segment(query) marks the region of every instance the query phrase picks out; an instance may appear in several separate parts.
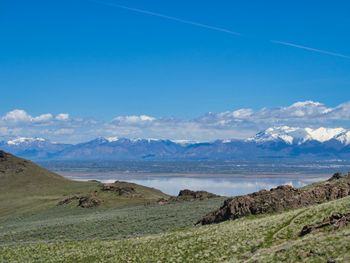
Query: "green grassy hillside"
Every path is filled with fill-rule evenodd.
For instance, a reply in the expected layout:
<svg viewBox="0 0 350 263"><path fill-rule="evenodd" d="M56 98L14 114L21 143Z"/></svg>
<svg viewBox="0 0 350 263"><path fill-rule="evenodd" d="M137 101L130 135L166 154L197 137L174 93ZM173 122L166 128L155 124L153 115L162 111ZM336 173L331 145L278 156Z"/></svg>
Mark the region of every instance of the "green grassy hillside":
<svg viewBox="0 0 350 263"><path fill-rule="evenodd" d="M157 204L156 200L166 196L158 190L127 183L116 183L117 187L133 187L137 195L129 196L120 196L114 192L102 191L100 182L74 182L41 168L30 162L0 152L0 262L153 262L311 262L326 262L331 259L337 262L350 262L350 225L346 224L341 227L327 226L302 237L298 236L304 225L319 222L334 212L350 212L350 197L310 207L273 214L246 217L236 220L213 225L201 226L193 225L204 215L221 205L224 198L178 202L162 205ZM88 209L79 207L74 202L64 205L57 205L59 201L75 195L92 195L102 201L100 206Z"/></svg>
<svg viewBox="0 0 350 263"><path fill-rule="evenodd" d="M350 197L308 208L285 212L280 214L246 218L214 225L195 227L187 227L181 230L176 230L161 234L125 239L120 239L117 233L105 239L104 235L97 234L93 239L78 241L73 239L64 241L43 242L39 241L10 243L2 243L0 250L0 262L326 262L331 259L337 262L350 262L350 225L337 229L329 227L302 237L297 236L303 226L307 224L320 221L323 217L327 217L334 211L341 212L350 211ZM139 224L134 220L133 224Z"/></svg>
<svg viewBox="0 0 350 263"><path fill-rule="evenodd" d="M97 182L81 182L69 180L63 177L38 166L31 162L0 151L0 222L8 216L21 215L28 215L57 206L58 202L73 195L86 196L93 195L101 201L101 207L119 207L131 205L137 205L155 201L161 198L167 197L167 195L158 190L134 184L124 183L121 182L117 184L122 187L133 187L138 196L132 197L118 195L112 192L101 191L101 185ZM70 204L67 209L72 208Z"/></svg>

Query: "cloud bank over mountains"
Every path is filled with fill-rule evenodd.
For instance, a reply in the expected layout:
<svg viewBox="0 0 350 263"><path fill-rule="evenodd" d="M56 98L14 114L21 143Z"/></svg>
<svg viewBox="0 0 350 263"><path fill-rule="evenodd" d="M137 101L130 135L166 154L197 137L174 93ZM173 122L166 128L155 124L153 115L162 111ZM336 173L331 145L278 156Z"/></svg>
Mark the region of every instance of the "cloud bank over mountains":
<svg viewBox="0 0 350 263"><path fill-rule="evenodd" d="M329 107L319 102L303 101L288 106L273 108L264 108L256 110L249 108L238 109L230 111L215 113L210 112L193 119L168 118L164 117L159 118L146 115L117 116L111 120L107 121L74 117L67 113L56 114L46 113L36 116L32 116L24 110L16 109L7 113L0 117L0 136L4 138L29 137L43 137L54 141L70 143L82 142L99 136L108 137L151 138L182 140L207 141L217 139L229 139L234 138L243 139L253 136L258 132L274 126L309 127L313 128L326 127L337 127L350 128L350 102L346 102L334 107Z"/></svg>

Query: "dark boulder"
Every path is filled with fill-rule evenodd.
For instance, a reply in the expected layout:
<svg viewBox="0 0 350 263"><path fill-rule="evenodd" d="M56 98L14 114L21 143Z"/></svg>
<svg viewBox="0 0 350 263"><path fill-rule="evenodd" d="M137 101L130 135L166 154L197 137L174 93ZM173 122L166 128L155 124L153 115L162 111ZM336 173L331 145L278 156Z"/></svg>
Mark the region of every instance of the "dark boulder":
<svg viewBox="0 0 350 263"><path fill-rule="evenodd" d="M84 197L80 197L78 202L78 206L84 208L91 208L99 206L101 202L97 198L90 196L86 196Z"/></svg>
<svg viewBox="0 0 350 263"><path fill-rule="evenodd" d="M313 224L305 225L302 229L299 234L299 236L304 236L319 229L331 226L333 226L336 228L340 228L345 226L350 223L350 213L344 213L346 214L340 213L333 213L332 215L327 218L323 219L323 221Z"/></svg>
<svg viewBox="0 0 350 263"><path fill-rule="evenodd" d="M333 176L326 181L332 181L341 179L343 176L341 173L337 172L338 173L333 174Z"/></svg>
<svg viewBox="0 0 350 263"><path fill-rule="evenodd" d="M94 196L72 196L59 201L57 205L67 205L73 202L77 201L77 205L78 207L87 208L91 208L96 207L100 205L101 201Z"/></svg>

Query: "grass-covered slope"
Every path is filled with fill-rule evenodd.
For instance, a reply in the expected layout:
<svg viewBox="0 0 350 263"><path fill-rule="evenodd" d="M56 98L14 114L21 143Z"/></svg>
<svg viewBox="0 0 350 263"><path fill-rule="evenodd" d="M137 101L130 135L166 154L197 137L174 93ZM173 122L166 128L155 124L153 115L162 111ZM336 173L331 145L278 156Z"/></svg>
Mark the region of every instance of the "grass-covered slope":
<svg viewBox="0 0 350 263"><path fill-rule="evenodd" d="M298 236L304 225L320 221L323 217L327 217L333 212L345 212L350 210L350 197L338 200L307 208L295 210L278 214L244 218L234 221L230 221L215 225L192 227L157 235L148 235L137 238L109 240L104 240L96 235L95 239L80 241L74 240L58 242L37 242L10 244L3 244L0 248L0 262L326 262L331 259L337 262L350 262L350 225L337 229L332 227L324 228L303 237Z"/></svg>
<svg viewBox="0 0 350 263"><path fill-rule="evenodd" d="M119 183L106 186L104 190L98 182L74 182L43 169L28 161L0 152L0 262L147 262L304 262L326 262L331 259L337 262L350 262L350 225L345 223L340 227L328 226L316 230L302 237L298 235L305 225L320 222L334 212L346 213L350 211L350 196L340 199L304 208L277 213L243 217L234 221L228 221L218 224L203 226L193 226L201 217L216 208L223 202L224 198L178 202L162 205L150 202L166 196L157 190L127 183ZM75 202L57 206L58 201L76 195L92 195L102 201L100 206L89 209L78 207ZM136 190L130 195L118 195L115 191L119 187Z"/></svg>
<svg viewBox="0 0 350 263"><path fill-rule="evenodd" d="M111 208L99 207L92 209L86 209L70 207L55 206L23 217L11 216L1 223L0 232L0 244L15 244L31 242L49 242L61 240L111 239L119 239L150 234L156 234L180 229L188 227L193 227L195 222L204 214L219 206L223 202L223 198L214 198L200 201L179 202L161 206L156 204L148 205L141 205Z"/></svg>
<svg viewBox="0 0 350 263"><path fill-rule="evenodd" d="M158 190L133 184L119 182L117 185L121 187L132 187L138 195L130 196L119 195L114 192L108 191L101 191L101 184L97 182L81 182L69 180L61 176L44 169L29 161L19 158L7 153L0 151L0 222L8 216L21 215L35 213L50 208L55 207L60 200L76 195L81 196L87 196L94 195L101 203L101 207L119 207L132 204L141 204L154 201L168 196ZM76 203L65 206L68 210Z"/></svg>

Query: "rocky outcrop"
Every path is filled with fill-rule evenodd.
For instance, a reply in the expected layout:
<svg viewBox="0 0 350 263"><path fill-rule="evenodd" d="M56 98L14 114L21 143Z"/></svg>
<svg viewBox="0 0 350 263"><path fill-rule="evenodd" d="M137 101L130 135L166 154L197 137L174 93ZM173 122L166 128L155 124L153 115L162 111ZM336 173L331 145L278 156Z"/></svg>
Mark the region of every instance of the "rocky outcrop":
<svg viewBox="0 0 350 263"><path fill-rule="evenodd" d="M60 201L59 201L57 205L65 205L69 204L74 201L77 200L79 200L79 196L71 196L73 197L69 197L64 199Z"/></svg>
<svg viewBox="0 0 350 263"><path fill-rule="evenodd" d="M245 216L252 215L283 211L282 210L299 208L345 197L350 195L350 174L343 175L336 173L330 179L325 182L312 185L301 189L297 189L287 185L279 186L268 191L264 190L250 194L227 199L221 207L216 211L210 213L203 218L197 223L202 224L207 224L218 223L224 221L237 219Z"/></svg>
<svg viewBox="0 0 350 263"><path fill-rule="evenodd" d="M77 201L78 204L77 205L78 207L87 208L91 208L99 206L101 202L100 200L93 196L73 196L64 199L58 202L58 205L67 205L75 201Z"/></svg>
<svg viewBox="0 0 350 263"><path fill-rule="evenodd" d="M219 196L212 193L211 193L204 191L194 191L186 189L182 190L181 190L178 195L178 198L183 199L199 199L201 200L210 198L219 197Z"/></svg>
<svg viewBox="0 0 350 263"><path fill-rule="evenodd" d="M205 200L206 199L220 197L220 196L209 192L203 191L191 191L193 190L184 189L179 192L178 196L173 196L169 198L168 199L164 198L158 200L158 204L163 205L170 203L185 201L201 200Z"/></svg>
<svg viewBox="0 0 350 263"><path fill-rule="evenodd" d="M100 201L100 200L95 197L91 196L87 196L83 197L80 197L78 201L78 206L84 208L91 208L99 206L101 202Z"/></svg>
<svg viewBox="0 0 350 263"><path fill-rule="evenodd" d="M115 183L107 184L103 184L101 187L101 191L107 192L111 192L115 193L120 196L133 197L138 197L142 195L136 191L135 187L130 186L126 185L120 185L124 183L116 181Z"/></svg>
<svg viewBox="0 0 350 263"><path fill-rule="evenodd" d="M345 226L349 224L350 222L350 213L344 213L346 214L338 213L333 213L330 217L323 219L323 221L318 223L306 225L304 226L299 234L299 236L304 236L310 233L326 227L333 226L337 229Z"/></svg>
<svg viewBox="0 0 350 263"><path fill-rule="evenodd" d="M337 172L338 173L333 174L333 176L326 181L329 181L330 182L341 179L343 176L341 173Z"/></svg>

